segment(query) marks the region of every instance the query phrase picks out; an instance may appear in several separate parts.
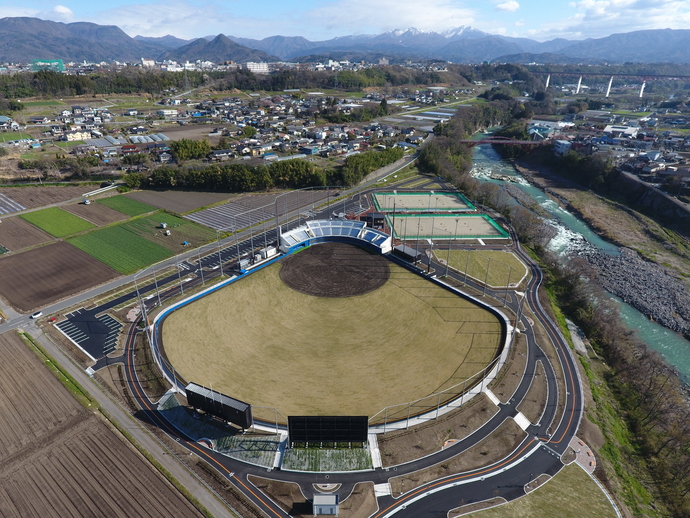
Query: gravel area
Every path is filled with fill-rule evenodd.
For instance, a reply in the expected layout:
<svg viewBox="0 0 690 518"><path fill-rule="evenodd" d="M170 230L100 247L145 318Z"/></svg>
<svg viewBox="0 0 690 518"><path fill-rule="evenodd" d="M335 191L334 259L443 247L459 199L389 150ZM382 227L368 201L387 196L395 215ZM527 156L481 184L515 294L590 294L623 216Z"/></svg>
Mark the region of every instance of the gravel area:
<svg viewBox="0 0 690 518"><path fill-rule="evenodd" d="M598 275L598 280L602 287L623 300L654 320L668 328L690 338L690 296L683 283L667 273L665 269L654 263L646 261L631 249L622 248L620 256L611 256L592 249L581 251L580 254L587 259Z"/></svg>

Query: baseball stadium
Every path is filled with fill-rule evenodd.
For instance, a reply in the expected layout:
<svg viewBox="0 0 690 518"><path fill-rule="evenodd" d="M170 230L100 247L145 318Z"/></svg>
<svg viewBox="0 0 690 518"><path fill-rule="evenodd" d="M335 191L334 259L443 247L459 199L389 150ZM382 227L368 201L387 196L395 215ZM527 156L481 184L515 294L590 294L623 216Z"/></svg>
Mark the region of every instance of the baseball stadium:
<svg viewBox="0 0 690 518"><path fill-rule="evenodd" d="M155 341L181 378L250 404L256 421L287 423L287 416L368 416L371 425L403 419L433 411L457 399L495 367L507 340L507 323L499 313L426 276L392 254L392 237L355 221L313 221L280 235L280 248L284 255L263 261L246 273L179 303L157 316L154 326Z"/></svg>

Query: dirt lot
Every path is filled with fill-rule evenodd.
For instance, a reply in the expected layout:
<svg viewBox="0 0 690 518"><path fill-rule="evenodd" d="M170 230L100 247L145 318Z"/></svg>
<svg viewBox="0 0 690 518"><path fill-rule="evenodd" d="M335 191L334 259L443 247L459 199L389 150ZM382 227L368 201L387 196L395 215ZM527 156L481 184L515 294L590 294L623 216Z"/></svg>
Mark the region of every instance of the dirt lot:
<svg viewBox="0 0 690 518"><path fill-rule="evenodd" d="M149 464L111 430L94 414L82 407L43 365L41 360L13 332L0 335L0 404L4 410L0 415L0 515L10 517L39 516L43 518L70 516L92 516L115 517L146 516L201 516L183 497L153 470Z"/></svg>
<svg viewBox="0 0 690 518"><path fill-rule="evenodd" d="M0 188L0 193L5 195L28 209L40 207L79 198L86 192L93 190L98 186L88 186L68 185L66 186L39 186L7 188Z"/></svg>
<svg viewBox="0 0 690 518"><path fill-rule="evenodd" d="M20 311L28 312L37 307L43 306L96 285L117 277L119 273L65 242L60 241L55 243L16 254L0 257L0 293L9 303Z"/></svg>
<svg viewBox="0 0 690 518"><path fill-rule="evenodd" d="M147 191L139 191L127 194L127 196L141 202L179 214L181 214L206 206L220 202L232 198L234 194L228 193L204 192L178 191Z"/></svg>
<svg viewBox="0 0 690 518"><path fill-rule="evenodd" d="M507 456L517 448L528 435L510 417L500 425L491 435L472 447L447 461L413 473L408 475L393 478L389 480L393 496L396 497L412 490L424 484L453 474L465 472L487 466Z"/></svg>
<svg viewBox="0 0 690 518"><path fill-rule="evenodd" d="M548 394L548 390L544 367L540 361L538 361L535 373L533 377L530 387L524 398L518 406L518 410L532 423L538 423L543 413L545 407Z"/></svg>
<svg viewBox="0 0 690 518"><path fill-rule="evenodd" d="M60 208L96 225L101 226L112 223L127 220L128 216L99 203L92 203L88 205L81 203L64 205Z"/></svg>
<svg viewBox="0 0 690 518"><path fill-rule="evenodd" d="M446 441L453 440L459 441L467 437L486 423L498 412L498 409L483 392L473 398L458 410L442 416L438 419L422 425L415 426L407 430L402 430L379 435L378 441L383 465L387 467L404 463L440 451L443 447Z"/></svg>
<svg viewBox="0 0 690 518"><path fill-rule="evenodd" d="M16 251L50 241L54 239L53 237L22 219L18 217L12 217L8 218L3 218L0 224L0 246L2 246L10 251Z"/></svg>

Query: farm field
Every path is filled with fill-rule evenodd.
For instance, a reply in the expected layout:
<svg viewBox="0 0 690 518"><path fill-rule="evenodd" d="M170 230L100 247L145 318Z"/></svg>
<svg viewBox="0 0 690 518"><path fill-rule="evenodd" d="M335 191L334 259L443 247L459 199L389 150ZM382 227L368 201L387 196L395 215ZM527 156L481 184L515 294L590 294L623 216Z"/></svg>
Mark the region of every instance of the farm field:
<svg viewBox="0 0 690 518"><path fill-rule="evenodd" d="M502 337L500 322L491 313L403 268L382 258L389 270L389 279L380 287L362 295L319 297L297 291L281 281L280 270L282 261L253 273L247 277L174 312L163 323L162 332L165 351L170 361L186 380L213 385L214 389L257 406L275 407L284 415L373 415L387 406L405 403L457 385L484 368L500 350ZM342 269L332 264L326 264L319 269L326 274L337 275ZM290 257L297 258L311 250L325 249L331 244L321 244ZM369 253L357 247L349 247L363 255ZM362 278L361 266L354 277Z"/></svg>
<svg viewBox="0 0 690 518"><path fill-rule="evenodd" d="M127 215L110 208L105 205L97 203L91 203L87 205L83 203L76 203L74 204L68 204L61 207L62 209L83 219L97 226L101 226L112 223L122 221L128 219Z"/></svg>
<svg viewBox="0 0 690 518"><path fill-rule="evenodd" d="M131 220L118 226L136 235L177 253L185 249L183 242L188 241L191 247L197 247L216 238L216 234L213 230L190 221L160 211L152 215ZM166 236L160 224L165 222L172 235Z"/></svg>
<svg viewBox="0 0 690 518"><path fill-rule="evenodd" d="M68 242L92 257L123 274L132 273L149 265L167 258L173 255L171 251L128 230L122 226L118 225L97 230L69 239Z"/></svg>
<svg viewBox="0 0 690 518"><path fill-rule="evenodd" d="M0 195L5 195L21 205L27 209L35 208L67 201L79 198L86 192L93 190L93 186L75 185L66 185L64 186L45 186L13 187L0 188Z"/></svg>
<svg viewBox="0 0 690 518"><path fill-rule="evenodd" d="M21 311L27 312L58 300L114 278L118 275L116 271L63 241L59 241L45 246L10 255L0 257L0 294L13 306Z"/></svg>
<svg viewBox="0 0 690 518"><path fill-rule="evenodd" d="M4 360L0 366L0 400L4 409L0 416L0 515L8 517L40 516L44 518L71 516L127 517L134 516L159 517L173 516L195 517L201 515L177 491L164 480L127 444L104 425L96 415L81 406L15 333L0 334L0 352Z"/></svg>
<svg viewBox="0 0 690 518"><path fill-rule="evenodd" d="M20 217L57 238L63 237L94 228L94 224L57 207L53 207L23 214Z"/></svg>
<svg viewBox="0 0 690 518"><path fill-rule="evenodd" d="M0 224L0 245L10 251L16 251L50 241L53 239L49 234L37 228L23 219L18 217L12 217L8 218L4 218Z"/></svg>
<svg viewBox="0 0 690 518"><path fill-rule="evenodd" d="M122 195L118 195L96 200L97 203L104 205L112 209L132 217L156 211L156 207L151 206L126 196Z"/></svg>
<svg viewBox="0 0 690 518"><path fill-rule="evenodd" d="M127 197L149 205L181 214L229 199L236 195L229 193L202 192L182 191L157 191L145 190L126 194Z"/></svg>
<svg viewBox="0 0 690 518"><path fill-rule="evenodd" d="M483 283L486 278L489 285L495 287L504 287L509 283L516 286L527 276L528 272L526 267L514 254L500 251L484 250L451 250L449 255L445 250L434 250L435 258L445 261L449 259L450 267L462 273L467 269L467 275Z"/></svg>

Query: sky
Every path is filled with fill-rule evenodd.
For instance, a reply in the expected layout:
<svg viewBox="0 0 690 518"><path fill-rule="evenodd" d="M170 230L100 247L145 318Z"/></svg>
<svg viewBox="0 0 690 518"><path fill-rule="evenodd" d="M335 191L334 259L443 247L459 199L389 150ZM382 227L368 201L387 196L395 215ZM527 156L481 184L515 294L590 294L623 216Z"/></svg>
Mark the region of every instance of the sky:
<svg viewBox="0 0 690 518"><path fill-rule="evenodd" d="M648 29L690 29L690 0L374 0L166 0L111 0L107 2L94 2L90 0L64 0L59 4L43 0L0 0L0 17L26 16L62 22L88 21L102 25L116 25L132 37L137 35L157 37L167 35L188 39L220 34L259 39L272 35L301 36L313 41L354 34L377 34L396 29L416 28L421 30L441 32L455 27L468 26L490 33L545 41L555 38L577 40L602 37L617 33Z"/></svg>

